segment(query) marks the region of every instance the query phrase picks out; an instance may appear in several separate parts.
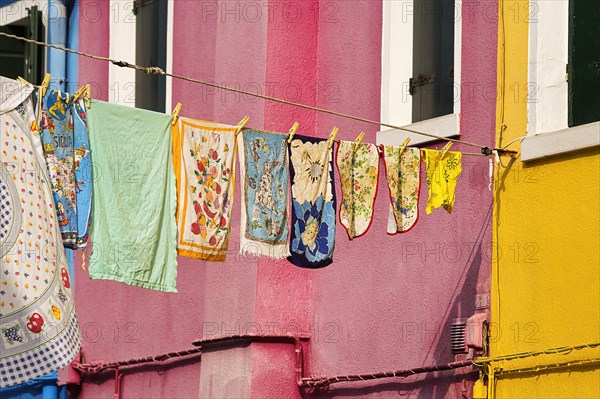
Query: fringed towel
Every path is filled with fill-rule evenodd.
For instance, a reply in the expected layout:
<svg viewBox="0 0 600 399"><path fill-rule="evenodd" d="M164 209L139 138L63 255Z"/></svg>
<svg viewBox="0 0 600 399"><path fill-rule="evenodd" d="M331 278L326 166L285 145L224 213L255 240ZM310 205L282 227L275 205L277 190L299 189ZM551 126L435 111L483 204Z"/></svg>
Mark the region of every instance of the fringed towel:
<svg viewBox="0 0 600 399"><path fill-rule="evenodd" d="M420 190L420 150L416 148L407 148L400 154L400 147L392 146L383 146L385 168L390 197L390 208L388 222L387 232L392 235L409 231L417 223L418 217L418 206Z"/></svg>
<svg viewBox="0 0 600 399"><path fill-rule="evenodd" d="M428 215L436 208L442 207L451 214L455 199L455 189L458 179L462 172L462 167L461 163L462 157L462 153L458 152L448 152L442 157L443 151L424 149L424 160L426 164L426 179L429 190L429 194L426 211Z"/></svg>
<svg viewBox="0 0 600 399"><path fill-rule="evenodd" d="M179 234L177 245L179 255L197 259L219 262L225 261L230 233L230 222L234 190L234 181L236 146L235 134L237 127L180 117L173 130L174 161L178 196L177 219Z"/></svg>
<svg viewBox="0 0 600 399"><path fill-rule="evenodd" d="M263 133L251 130L246 130L238 136L238 142L242 188L241 227L240 253L266 256L276 259L281 259L290 256L289 247L289 213L288 202L289 168L287 145L287 135Z"/></svg>
<svg viewBox="0 0 600 399"><path fill-rule="evenodd" d="M90 221L92 186L92 166L85 109L83 108L82 101L71 103L69 94L54 90L47 94L43 100L42 123L42 143L50 177L59 225L62 235L64 246L73 249L84 249L87 243Z"/></svg>
<svg viewBox="0 0 600 399"><path fill-rule="evenodd" d="M307 268L319 268L327 266L333 262L333 257L336 223L336 211L333 164L332 150L328 148L328 140L296 135L290 146L290 172L292 183L292 215L291 256L287 259L294 265Z"/></svg>
<svg viewBox="0 0 600 399"><path fill-rule="evenodd" d="M171 141L171 116L154 112L93 100L88 113L91 144L94 156L93 173L94 177L93 198L93 250L90 260L89 273L91 279L111 279L131 285L167 292L176 292L177 257L176 252L176 223L175 219L176 203L175 179L173 171Z"/></svg>
<svg viewBox="0 0 600 399"><path fill-rule="evenodd" d="M80 348L81 337L76 316L72 288L60 232L58 225L40 137L36 125L31 96L32 87L6 78L0 77L0 197L0 268L1 272L0 299L0 388L23 383L38 378L67 365L73 360Z"/></svg>
<svg viewBox="0 0 600 399"><path fill-rule="evenodd" d="M374 203L377 195L379 171L379 153L377 147L373 144L362 143L356 146L355 152L355 142L340 141L336 152L336 162L340 178L342 193L342 199L340 207L340 222L346 230L350 239L360 237L368 231L372 221Z"/></svg>

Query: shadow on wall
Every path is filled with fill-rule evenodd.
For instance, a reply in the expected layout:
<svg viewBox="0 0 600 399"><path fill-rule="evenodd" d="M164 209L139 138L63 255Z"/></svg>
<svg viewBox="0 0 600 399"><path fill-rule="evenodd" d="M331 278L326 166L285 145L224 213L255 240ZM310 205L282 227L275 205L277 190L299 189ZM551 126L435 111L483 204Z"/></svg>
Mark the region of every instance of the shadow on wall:
<svg viewBox="0 0 600 399"><path fill-rule="evenodd" d="M336 385L320 390L305 390L301 396L308 399L317 397L325 399L339 397L357 397L385 392L394 392L402 398L413 399L452 398L460 399L471 396L473 382L477 380L479 375L478 370L460 369L452 371L444 371L426 374L416 381L413 376L412 381L387 379L378 381L342 383L346 386ZM493 210L493 204L490 204L486 216L477 236L475 244L464 267L459 284L455 287L453 295L454 299L448 306L445 312L445 321L442 327L437 346L431 348L427 357L427 361L422 364L410 365L416 367L447 363L455 361L450 349L451 336L451 326L454 319L460 316L467 317L473 314L479 276L484 257L482 253L483 241L487 236L486 232L491 226ZM483 265L491 269L490 265Z"/></svg>

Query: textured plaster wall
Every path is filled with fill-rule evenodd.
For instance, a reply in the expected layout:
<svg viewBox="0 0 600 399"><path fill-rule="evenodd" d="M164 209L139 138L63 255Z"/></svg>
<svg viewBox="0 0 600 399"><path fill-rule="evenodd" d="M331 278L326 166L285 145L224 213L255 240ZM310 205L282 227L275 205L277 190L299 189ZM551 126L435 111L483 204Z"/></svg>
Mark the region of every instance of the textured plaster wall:
<svg viewBox="0 0 600 399"><path fill-rule="evenodd" d="M302 270L285 262L239 256L239 188L236 192L228 261L219 265L179 258L178 294L159 293L107 281L89 281L84 271L77 267L78 310L86 336L84 350L87 360L109 360L142 356L189 347L193 338L244 332L281 333L301 330L313 336L306 353L307 375L325 375L390 370L451 361L449 328L453 318L472 315L477 293L489 293L491 194L487 188L487 161L479 157L465 157L452 216L441 209L425 216L427 186L422 182L419 223L410 233L391 237L386 234L388 195L382 168L374 221L368 235L350 242L342 226L338 226L334 264L322 270ZM368 0L335 2L258 3L254 10L246 2L177 0L174 6L173 72L373 119L380 118L381 39L381 2ZM264 398L301 397L293 379L293 349L286 345L256 344L203 354L201 363L182 362L182 366L163 372L153 368L124 377L123 398L259 397ZM338 138L352 140L364 129L367 141L374 142L378 127L211 89L178 80L173 81L173 103L183 102L182 115L234 124L247 115L251 117L249 126L287 132L294 121L300 121L299 133L327 137L334 125L341 129ZM486 16L480 3L473 3L473 16L463 19L462 79L475 89L462 92L461 130L463 139L491 145L494 137L495 100L489 101L481 88L488 84L495 89L497 24ZM306 392L304 397L379 397L384 396L461 398L464 379L471 380L476 376L441 372L413 379L339 385L326 392ZM85 382L83 398L111 397L114 386L111 377ZM103 75L105 64L96 63L81 77ZM101 328L102 337L91 339L93 328ZM129 332L136 342L124 342ZM113 335L116 328L121 332L117 340ZM341 199L338 181L335 188Z"/></svg>
<svg viewBox="0 0 600 399"><path fill-rule="evenodd" d="M499 253L494 257L492 294L493 309L491 346L492 354L496 355L582 344L600 340L600 273L599 269L600 249L600 156L598 148L527 163L504 161L497 176L498 193L494 221L499 226L494 238L498 245ZM524 134L527 124L527 92L521 92L517 102L509 88L518 86L529 87L527 70L528 26L522 19L516 22L507 2L505 10L505 38L507 63L502 63L503 49L499 44L498 65L499 80L504 73L506 80L506 89L498 104L498 130L503 123L507 127L498 141L503 145ZM497 381L497 398L543 397L548 398L600 398L600 372L596 366L575 366L547 372L508 375ZM599 357L600 350L594 349L563 355L531 358L504 364L504 369L510 369ZM521 10L527 12L527 2L521 2ZM500 28L499 35L502 43L503 32Z"/></svg>

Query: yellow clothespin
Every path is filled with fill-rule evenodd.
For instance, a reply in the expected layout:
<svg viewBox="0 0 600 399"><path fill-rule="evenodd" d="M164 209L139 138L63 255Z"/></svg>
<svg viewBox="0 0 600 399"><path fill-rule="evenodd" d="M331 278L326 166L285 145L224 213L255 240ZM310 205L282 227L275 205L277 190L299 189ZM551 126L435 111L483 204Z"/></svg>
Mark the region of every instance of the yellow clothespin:
<svg viewBox="0 0 600 399"><path fill-rule="evenodd" d="M356 138L354 143L353 150L355 152L362 141L365 135L364 131L363 133L362 131L357 138Z"/></svg>
<svg viewBox="0 0 600 399"><path fill-rule="evenodd" d="M86 84L76 91L73 96L72 103L76 103L79 99L83 98L86 103L87 108L90 108L91 104L90 93L90 85Z"/></svg>
<svg viewBox="0 0 600 399"><path fill-rule="evenodd" d="M442 154L440 158L441 159L445 156L448 151L453 144L453 142L449 141L442 149Z"/></svg>
<svg viewBox="0 0 600 399"><path fill-rule="evenodd" d="M182 103L178 102L175 107L172 113L172 126L173 126L177 123L182 106Z"/></svg>
<svg viewBox="0 0 600 399"><path fill-rule="evenodd" d="M43 97L44 97L46 93L50 82L51 76L49 73L46 73L40 87L40 96Z"/></svg>
<svg viewBox="0 0 600 399"><path fill-rule="evenodd" d="M328 140L328 149L331 149L332 147L339 130L337 127L334 127L332 131Z"/></svg>
<svg viewBox="0 0 600 399"><path fill-rule="evenodd" d="M81 86L73 95L73 102L76 103L82 96L86 97L85 96L87 92L90 88L90 85L84 85L86 86Z"/></svg>
<svg viewBox="0 0 600 399"><path fill-rule="evenodd" d="M289 132L288 143L291 143L295 134L297 129L298 129L299 125L299 123L295 121L291 128Z"/></svg>
<svg viewBox="0 0 600 399"><path fill-rule="evenodd" d="M236 135L237 136L242 130L248 122L251 119L247 116L245 116L239 123L237 126L237 129L235 133Z"/></svg>
<svg viewBox="0 0 600 399"><path fill-rule="evenodd" d="M399 155L399 156L403 156L402 155L406 149L406 148L410 141L410 139L408 136L402 143L400 148Z"/></svg>
<svg viewBox="0 0 600 399"><path fill-rule="evenodd" d="M18 81L25 84L25 85L30 86L31 86L31 83L26 80L20 76L17 77L17 81Z"/></svg>

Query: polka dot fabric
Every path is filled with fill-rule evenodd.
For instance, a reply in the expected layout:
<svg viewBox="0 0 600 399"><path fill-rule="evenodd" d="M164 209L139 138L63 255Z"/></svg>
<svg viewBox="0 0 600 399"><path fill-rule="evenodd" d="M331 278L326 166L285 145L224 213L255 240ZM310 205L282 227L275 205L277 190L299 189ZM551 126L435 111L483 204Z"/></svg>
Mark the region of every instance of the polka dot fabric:
<svg viewBox="0 0 600 399"><path fill-rule="evenodd" d="M0 315L0 387L15 385L37 378L65 366L74 358L80 347L81 340L62 240L57 225L51 190L30 95L24 91L22 101L8 112L5 104L0 104ZM13 82L5 78L0 78L0 83Z"/></svg>

